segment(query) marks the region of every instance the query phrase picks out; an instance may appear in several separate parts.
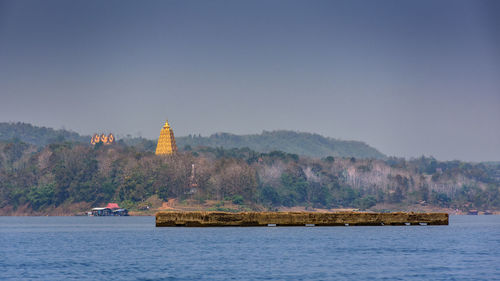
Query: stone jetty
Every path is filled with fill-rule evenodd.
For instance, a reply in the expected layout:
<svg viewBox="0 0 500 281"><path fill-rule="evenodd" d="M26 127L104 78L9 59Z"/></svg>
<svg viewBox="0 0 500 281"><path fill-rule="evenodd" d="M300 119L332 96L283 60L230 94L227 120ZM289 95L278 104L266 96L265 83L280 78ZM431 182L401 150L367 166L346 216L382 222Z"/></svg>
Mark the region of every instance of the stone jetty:
<svg viewBox="0 0 500 281"><path fill-rule="evenodd" d="M156 227L172 227L176 226L195 227L249 226L370 226L393 225L449 225L449 217L447 213L423 213L403 212L385 213L351 212L323 213L315 212L242 212L238 213L220 212L173 212L165 211L156 213Z"/></svg>

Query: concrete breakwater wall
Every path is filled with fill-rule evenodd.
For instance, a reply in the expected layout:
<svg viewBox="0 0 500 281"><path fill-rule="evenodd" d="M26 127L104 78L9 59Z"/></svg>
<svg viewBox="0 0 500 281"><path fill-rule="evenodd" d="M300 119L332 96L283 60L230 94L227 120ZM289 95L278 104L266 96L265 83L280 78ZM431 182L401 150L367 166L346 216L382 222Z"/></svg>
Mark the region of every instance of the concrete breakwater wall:
<svg viewBox="0 0 500 281"><path fill-rule="evenodd" d="M296 212L243 212L239 213L217 212L158 212L156 215L156 227L171 227L175 226L198 227L231 226L339 226L343 226L347 225L351 226L388 225L448 225L449 217L447 213L407 213L403 212L387 213L342 212L336 213Z"/></svg>

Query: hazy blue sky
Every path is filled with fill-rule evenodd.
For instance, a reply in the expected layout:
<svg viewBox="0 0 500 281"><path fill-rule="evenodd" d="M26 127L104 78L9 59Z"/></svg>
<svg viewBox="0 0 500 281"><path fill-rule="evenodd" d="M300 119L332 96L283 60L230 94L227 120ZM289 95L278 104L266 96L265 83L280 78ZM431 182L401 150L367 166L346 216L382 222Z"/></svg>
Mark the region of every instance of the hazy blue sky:
<svg viewBox="0 0 500 281"><path fill-rule="evenodd" d="M432 155L443 160L500 160L500 1L467 0L391 1L228 1L0 1L0 121L22 121L45 126L70 129L87 134L102 131L156 138L166 118L170 120L176 135L198 134L207 135L220 131L240 134L279 129L313 132L336 138L362 140L389 155L406 156Z"/></svg>

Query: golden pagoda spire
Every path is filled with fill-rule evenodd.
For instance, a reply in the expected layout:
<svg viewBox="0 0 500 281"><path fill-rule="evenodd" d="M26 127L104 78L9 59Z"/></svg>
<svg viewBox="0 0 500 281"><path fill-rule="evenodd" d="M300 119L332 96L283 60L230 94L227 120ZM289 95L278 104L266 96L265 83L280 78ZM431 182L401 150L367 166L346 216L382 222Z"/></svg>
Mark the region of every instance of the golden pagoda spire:
<svg viewBox="0 0 500 281"><path fill-rule="evenodd" d="M155 155L167 155L172 154L177 152L177 148L175 140L173 131L170 127L168 120L165 123L165 124L161 130L157 145L156 151Z"/></svg>

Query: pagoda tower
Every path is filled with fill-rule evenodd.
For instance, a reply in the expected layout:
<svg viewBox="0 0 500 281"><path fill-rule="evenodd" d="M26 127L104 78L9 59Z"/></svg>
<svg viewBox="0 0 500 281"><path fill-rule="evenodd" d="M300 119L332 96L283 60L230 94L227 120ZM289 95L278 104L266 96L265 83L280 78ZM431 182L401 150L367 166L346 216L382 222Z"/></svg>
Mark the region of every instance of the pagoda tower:
<svg viewBox="0 0 500 281"><path fill-rule="evenodd" d="M177 152L177 148L175 140L173 131L170 127L170 126L167 120L160 133L155 154L158 155L169 155Z"/></svg>

